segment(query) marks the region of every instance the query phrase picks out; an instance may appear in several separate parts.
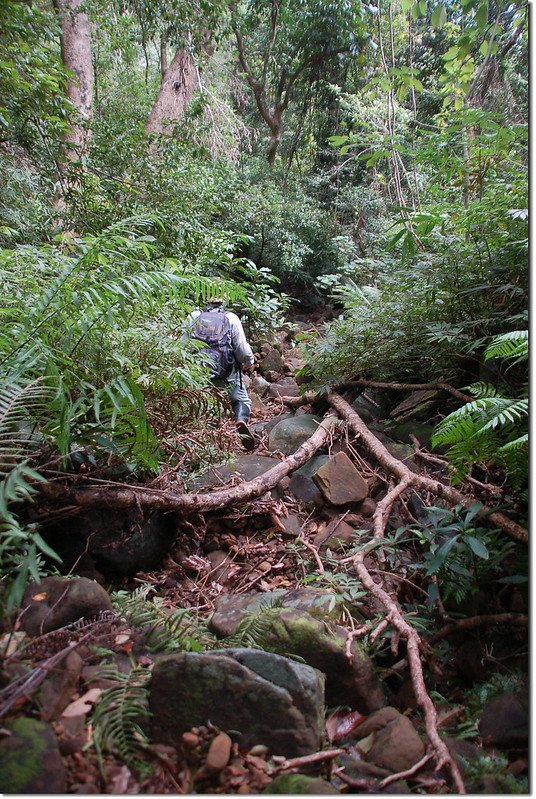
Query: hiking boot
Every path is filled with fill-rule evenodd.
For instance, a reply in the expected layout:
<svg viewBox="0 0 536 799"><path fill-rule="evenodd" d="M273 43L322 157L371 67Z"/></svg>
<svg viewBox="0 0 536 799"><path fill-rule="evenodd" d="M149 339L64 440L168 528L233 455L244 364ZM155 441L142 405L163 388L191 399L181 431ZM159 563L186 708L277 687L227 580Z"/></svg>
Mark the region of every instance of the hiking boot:
<svg viewBox="0 0 536 799"><path fill-rule="evenodd" d="M255 438L253 434L250 430L245 421L237 421L236 428L238 435L245 450L249 452L255 449L256 443Z"/></svg>

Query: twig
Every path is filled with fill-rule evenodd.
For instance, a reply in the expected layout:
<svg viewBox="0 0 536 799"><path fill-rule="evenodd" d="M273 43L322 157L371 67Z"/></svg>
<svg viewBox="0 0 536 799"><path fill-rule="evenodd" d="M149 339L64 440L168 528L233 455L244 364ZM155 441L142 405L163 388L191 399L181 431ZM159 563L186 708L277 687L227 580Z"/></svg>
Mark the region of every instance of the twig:
<svg viewBox="0 0 536 799"><path fill-rule="evenodd" d="M384 788L391 783L400 779L404 779L413 775L425 765L434 756L430 753L422 758L410 768L406 770L389 776L381 781L379 787Z"/></svg>
<svg viewBox="0 0 536 799"><path fill-rule="evenodd" d="M307 549L312 553L316 561L319 573L324 575L325 571L321 558L318 551L314 545L307 541L303 535L300 535L298 539L303 545Z"/></svg>
<svg viewBox="0 0 536 799"><path fill-rule="evenodd" d="M345 753L345 749L336 749L317 752L312 754L283 760L275 766L272 773L277 773L281 771L285 771L290 769L303 767L302 766L334 759L339 756ZM274 762L277 762L278 758L274 757Z"/></svg>

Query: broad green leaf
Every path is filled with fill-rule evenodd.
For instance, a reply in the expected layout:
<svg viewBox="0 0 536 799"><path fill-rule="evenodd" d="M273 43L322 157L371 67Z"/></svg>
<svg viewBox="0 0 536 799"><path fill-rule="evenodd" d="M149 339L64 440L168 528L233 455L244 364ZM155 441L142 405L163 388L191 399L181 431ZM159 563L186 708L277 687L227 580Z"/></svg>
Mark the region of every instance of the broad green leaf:
<svg viewBox="0 0 536 799"><path fill-rule="evenodd" d="M475 555L478 557L486 560L489 559L489 552L488 550L481 540L473 536L466 536L465 539L468 544Z"/></svg>
<svg viewBox="0 0 536 799"><path fill-rule="evenodd" d="M447 15L445 7L442 5L437 6L432 15L431 20L432 26L436 28L442 28L445 24L447 20Z"/></svg>

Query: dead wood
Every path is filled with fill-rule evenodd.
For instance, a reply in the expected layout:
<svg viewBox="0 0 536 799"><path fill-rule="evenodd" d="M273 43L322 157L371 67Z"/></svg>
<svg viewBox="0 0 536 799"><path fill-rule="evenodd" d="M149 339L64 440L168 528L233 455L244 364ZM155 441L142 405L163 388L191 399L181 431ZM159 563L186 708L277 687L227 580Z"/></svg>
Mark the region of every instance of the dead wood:
<svg viewBox="0 0 536 799"><path fill-rule="evenodd" d="M47 500L87 508L137 508L177 512L187 515L196 512L207 512L221 509L257 498L274 488L284 477L304 464L320 449L333 434L336 426L336 416L330 415L323 420L310 438L294 453L256 479L231 487L205 493L178 493L137 486L112 487L91 485L82 487L70 486L57 482L39 483L36 487L43 498Z"/></svg>
<svg viewBox="0 0 536 799"><path fill-rule="evenodd" d="M411 472L401 461L394 457L369 429L360 417L346 401L339 395L333 392L327 395L329 403L360 437L369 451L380 464L406 484L406 488L412 485L444 499L453 504L459 504L468 509L474 501L473 497L468 497L449 485L444 484L426 475ZM495 511L484 505L476 516L500 529L514 540L528 545L528 530L499 511Z"/></svg>
<svg viewBox="0 0 536 799"><path fill-rule="evenodd" d="M338 391L342 391L351 388L356 387L403 391L432 390L441 390L449 393L457 399L464 403L471 402L474 398L465 394L449 384L439 381L428 383L409 384L368 380L363 378L357 378L350 381L345 381L333 387ZM286 397L282 396L281 399L288 407L297 407L314 402L327 396L321 392L311 390L298 397Z"/></svg>
<svg viewBox="0 0 536 799"><path fill-rule="evenodd" d="M462 630L470 630L495 625L512 625L523 628L528 628L529 618L527 614L517 613L503 613L478 616L456 620L445 625L432 635L425 640L430 645L451 635Z"/></svg>

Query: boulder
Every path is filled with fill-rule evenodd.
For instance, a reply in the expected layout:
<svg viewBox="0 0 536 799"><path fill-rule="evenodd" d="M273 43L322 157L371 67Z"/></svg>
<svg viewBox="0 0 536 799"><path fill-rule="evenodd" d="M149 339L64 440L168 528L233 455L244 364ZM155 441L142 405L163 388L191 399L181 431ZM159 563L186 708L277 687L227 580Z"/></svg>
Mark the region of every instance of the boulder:
<svg viewBox="0 0 536 799"><path fill-rule="evenodd" d="M245 483L260 476L281 462L280 459L252 454L247 454L239 457L234 462L220 467L212 468L202 475L191 482L191 490L200 491L212 487L219 487L226 483L233 477L240 477ZM277 487L273 490L277 493Z"/></svg>
<svg viewBox="0 0 536 799"><path fill-rule="evenodd" d="M319 613L320 618L305 610L282 606L272 607L270 613L265 613L261 621L263 629L262 644L264 649L282 654L297 656L326 675L326 696L330 704L348 704L364 713L371 712L385 705L385 694L370 659L365 652L362 643L356 640L352 642L350 660L346 654L347 631L329 620L327 614ZM220 636L222 629L231 629L233 625L227 623L226 628L222 624L222 620L217 611L210 620L209 628ZM336 599L331 595L328 607L336 608ZM238 613L234 617L234 632L239 622ZM242 607L242 619L245 611Z"/></svg>
<svg viewBox="0 0 536 799"><path fill-rule="evenodd" d="M0 792L8 794L64 794L67 789L67 780L56 737L49 725L41 721L24 717L9 721L2 721L2 727L8 734L0 736Z"/></svg>
<svg viewBox="0 0 536 799"><path fill-rule="evenodd" d="M529 729L528 700L526 696L519 696L510 691L492 698L487 702L483 710L479 724L479 729L484 745L496 747L503 750L527 748L528 743Z"/></svg>
<svg viewBox="0 0 536 799"><path fill-rule="evenodd" d="M443 394L437 390L423 390L414 392L391 410L390 416L395 419L401 424L413 420L423 420L434 411Z"/></svg>
<svg viewBox="0 0 536 799"><path fill-rule="evenodd" d="M285 377L287 378L282 378L275 383L272 383L269 388L268 395L273 398L284 397L288 396L293 397L299 396L300 392L299 387L295 380L291 377Z"/></svg>
<svg viewBox="0 0 536 799"><path fill-rule="evenodd" d="M280 588L270 592L262 593L255 591L246 592L242 594L222 594L215 601L215 610L209 621L209 629L219 637L224 638L234 634L239 624L246 616L254 614L265 608L274 606L292 608L312 615L320 619L328 619L335 620L339 618L344 604L342 600L338 600L334 594L320 589L308 588L302 588L289 591Z"/></svg>
<svg viewBox="0 0 536 799"><path fill-rule="evenodd" d="M176 525L171 515L158 511L147 512L136 509L116 511L112 509L91 509L45 528L43 535L47 542L62 558L65 571L81 567L81 556L88 553L99 571L108 576L132 575L140 571L156 568L171 548L176 536Z"/></svg>
<svg viewBox="0 0 536 799"><path fill-rule="evenodd" d="M351 503L361 502L368 494L368 485L362 476L347 455L344 452L340 452L318 469L312 478L326 500L334 505L345 505Z"/></svg>
<svg viewBox="0 0 536 799"><path fill-rule="evenodd" d="M153 716L153 740L174 745L182 733L194 727L210 722L222 730L229 729L242 748L250 748L258 744L265 744L272 753L290 757L310 754L319 748L323 729L324 709L323 680L314 669L277 655L260 650L238 649L197 654L188 652L175 654L159 659L154 666L150 689L149 706Z"/></svg>
<svg viewBox="0 0 536 799"><path fill-rule="evenodd" d="M59 576L50 576L42 579L39 583L31 582L26 587L21 605L23 612L20 616L20 628L30 635L35 636L52 631L83 618L89 618L104 610L112 610L112 604L106 591L96 582L83 577L69 579Z"/></svg>
<svg viewBox="0 0 536 799"><path fill-rule="evenodd" d="M275 372L279 373L283 372L284 366L284 362L281 353L274 348L263 357L259 364L259 370L263 376L271 372Z"/></svg>
<svg viewBox="0 0 536 799"><path fill-rule="evenodd" d="M374 403L361 394L352 402L351 406L366 424L378 419L381 414L381 409Z"/></svg>
<svg viewBox="0 0 536 799"><path fill-rule="evenodd" d="M261 376L256 376L252 381L251 386L252 390L261 398L266 394L271 384Z"/></svg>
<svg viewBox="0 0 536 799"><path fill-rule="evenodd" d="M289 418L281 421L272 429L269 436L268 447L270 451L279 451L285 455L290 455L297 451L302 444L311 437L318 427L322 420L321 417L309 414L306 414L301 416Z"/></svg>
<svg viewBox="0 0 536 799"><path fill-rule="evenodd" d="M366 757L367 761L393 773L397 773L407 770L422 758L425 752L425 747L413 725L409 719L398 712L395 708L387 706L374 713L355 729L359 737L358 748Z"/></svg>
<svg viewBox="0 0 536 799"><path fill-rule="evenodd" d="M309 505L320 505L324 502L320 491L313 481L312 477L321 466L328 462L330 456L324 455L320 455L312 458L300 468L294 471L290 479L288 490L297 499Z"/></svg>

